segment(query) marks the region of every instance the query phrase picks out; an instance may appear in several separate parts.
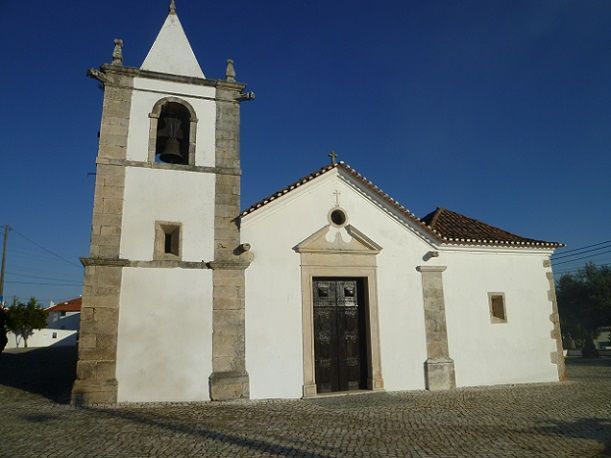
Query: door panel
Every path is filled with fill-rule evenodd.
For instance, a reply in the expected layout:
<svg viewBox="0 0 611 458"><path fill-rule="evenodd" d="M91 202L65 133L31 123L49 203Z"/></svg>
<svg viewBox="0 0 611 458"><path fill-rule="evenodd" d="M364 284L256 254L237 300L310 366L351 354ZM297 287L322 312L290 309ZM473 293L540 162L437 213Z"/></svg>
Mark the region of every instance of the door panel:
<svg viewBox="0 0 611 458"><path fill-rule="evenodd" d="M314 292L315 375L318 392L343 391L364 388L363 372L361 367L365 360L362 354L362 316L363 308L359 301L359 287L360 281L355 279L315 279L313 283Z"/></svg>

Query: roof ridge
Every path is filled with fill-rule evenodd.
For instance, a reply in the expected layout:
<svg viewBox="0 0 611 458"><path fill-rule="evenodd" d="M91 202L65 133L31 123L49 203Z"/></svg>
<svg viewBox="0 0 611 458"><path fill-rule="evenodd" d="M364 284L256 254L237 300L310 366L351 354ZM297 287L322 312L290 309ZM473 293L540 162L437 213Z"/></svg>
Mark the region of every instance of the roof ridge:
<svg viewBox="0 0 611 458"><path fill-rule="evenodd" d="M518 247L527 246L545 248L556 248L564 245L560 243L525 238L483 222L442 207L437 207L429 225L424 219L428 217L430 213L422 219L418 217L372 182L342 160L322 167L301 178L278 191L257 202L241 212L239 216L243 217L281 197L299 187L334 169L340 169L351 176L397 211L402 216L414 223L436 240L442 244L461 245L480 245L504 247ZM443 214L455 215L455 218L463 219L489 227L488 234L484 233L484 237L476 235L456 236L445 233L437 227ZM494 231L506 235L505 239L494 235ZM459 233L464 232L459 229Z"/></svg>
<svg viewBox="0 0 611 458"><path fill-rule="evenodd" d="M298 187L329 171L338 167L347 165L342 161L326 165L315 170L309 174L302 176L302 177L277 191L268 195L262 199L256 202L241 212L239 216L245 216L276 199Z"/></svg>
<svg viewBox="0 0 611 458"><path fill-rule="evenodd" d="M437 207L429 225L432 228L434 228L441 214L445 209L440 207Z"/></svg>
<svg viewBox="0 0 611 458"><path fill-rule="evenodd" d="M527 238L498 227L485 222L475 218L465 215L449 209L443 209L450 213L457 215L461 217L466 218L475 222L489 227L515 237L523 238Z"/></svg>
<svg viewBox="0 0 611 458"><path fill-rule="evenodd" d="M565 246L561 243L557 242L549 242L542 240L524 237L477 219L443 207L435 216L436 217L435 224L437 224L443 212L447 215L459 220L457 221L444 223L445 229L441 228L436 229L445 241L451 243L459 243L476 244L520 246L560 247ZM465 219L467 224L478 225L489 233L481 235L465 236L460 234L461 228L455 226L465 222ZM503 235L510 240L503 239ZM477 234L476 230L473 234ZM499 238L498 234L502 235Z"/></svg>

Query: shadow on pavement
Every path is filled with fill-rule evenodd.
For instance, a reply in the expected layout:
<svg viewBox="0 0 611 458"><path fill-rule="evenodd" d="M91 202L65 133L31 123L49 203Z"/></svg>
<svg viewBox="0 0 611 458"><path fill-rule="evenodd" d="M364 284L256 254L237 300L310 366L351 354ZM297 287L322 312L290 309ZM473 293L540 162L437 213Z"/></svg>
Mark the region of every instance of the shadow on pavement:
<svg viewBox="0 0 611 458"><path fill-rule="evenodd" d="M45 348L10 350L3 352L0 357L0 385L13 387L28 392L41 395L57 403L67 404L70 400L70 393L76 374L76 367L77 351L76 347L49 347Z"/></svg>
<svg viewBox="0 0 611 458"><path fill-rule="evenodd" d="M296 445L284 445L265 439L250 438L236 434L230 434L226 432L215 431L205 428L203 424L181 422L181 420L165 417L158 412L149 414L119 409L105 409L81 407L82 409L91 411L152 427L164 429L175 433L191 435L202 439L231 444L246 449L251 453L267 453L282 456L305 456L313 458L329 458L338 454L339 450L320 444L315 445L331 450L329 455L322 455ZM296 444L300 442L305 448L314 444L295 440L295 438L286 438L291 443Z"/></svg>
<svg viewBox="0 0 611 458"><path fill-rule="evenodd" d="M608 440L611 429L611 420L602 418L583 418L572 421L568 421L548 420L546 425L537 427L537 433L547 434L546 435L576 438L594 440L602 444L605 449L602 456L609 456L609 445Z"/></svg>

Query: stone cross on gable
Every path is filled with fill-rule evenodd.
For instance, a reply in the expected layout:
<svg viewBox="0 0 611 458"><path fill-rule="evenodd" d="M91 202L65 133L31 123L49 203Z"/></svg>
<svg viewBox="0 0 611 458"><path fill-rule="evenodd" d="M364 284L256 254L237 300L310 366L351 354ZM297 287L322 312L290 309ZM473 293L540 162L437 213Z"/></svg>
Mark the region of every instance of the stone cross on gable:
<svg viewBox="0 0 611 458"><path fill-rule="evenodd" d="M337 156L338 156L336 152L335 151L331 151L328 155L331 159L331 162L333 165L337 164Z"/></svg>
<svg viewBox="0 0 611 458"><path fill-rule="evenodd" d="M342 194L337 190L336 189L333 193L335 196L336 202L336 206L339 206L339 196Z"/></svg>
<svg viewBox="0 0 611 458"><path fill-rule="evenodd" d="M171 0L170 2L169 11L170 14L176 14L176 7L175 0Z"/></svg>

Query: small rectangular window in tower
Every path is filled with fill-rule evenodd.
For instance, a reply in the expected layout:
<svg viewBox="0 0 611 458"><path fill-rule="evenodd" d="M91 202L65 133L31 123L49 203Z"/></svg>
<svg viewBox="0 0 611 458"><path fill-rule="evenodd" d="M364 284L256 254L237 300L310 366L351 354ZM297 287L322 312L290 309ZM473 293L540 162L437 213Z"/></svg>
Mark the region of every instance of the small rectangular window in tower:
<svg viewBox="0 0 611 458"><path fill-rule="evenodd" d="M507 322L505 306L505 299L503 293L489 293L489 302L491 321L493 323L505 323Z"/></svg>
<svg viewBox="0 0 611 458"><path fill-rule="evenodd" d="M154 259L159 260L180 260L180 243L181 227L179 223L161 222L157 220L155 228L155 236Z"/></svg>

